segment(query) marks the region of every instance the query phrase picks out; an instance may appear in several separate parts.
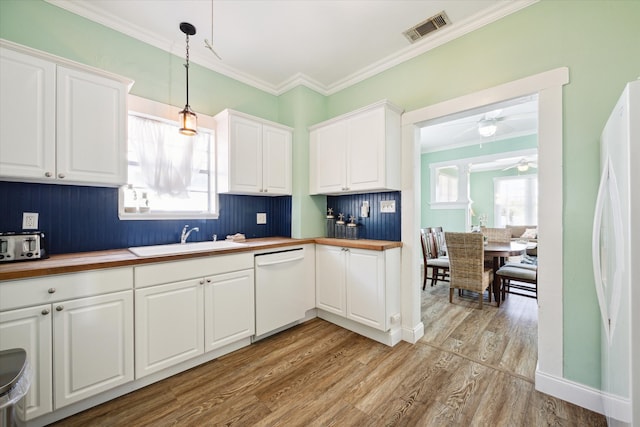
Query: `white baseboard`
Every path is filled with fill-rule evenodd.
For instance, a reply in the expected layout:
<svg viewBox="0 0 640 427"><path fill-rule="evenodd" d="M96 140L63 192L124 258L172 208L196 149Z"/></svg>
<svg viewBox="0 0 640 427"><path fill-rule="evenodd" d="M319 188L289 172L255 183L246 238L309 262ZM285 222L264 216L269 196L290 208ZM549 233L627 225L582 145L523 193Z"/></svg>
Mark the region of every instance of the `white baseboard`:
<svg viewBox="0 0 640 427"><path fill-rule="evenodd" d="M424 325L421 321L420 323L416 325L412 328L402 328L402 340L410 343L415 344L418 340L424 336Z"/></svg>
<svg viewBox="0 0 640 427"><path fill-rule="evenodd" d="M402 339L402 333L400 328L393 329L389 331L384 332L343 317L320 309L318 309L317 314L319 318L326 320L341 327L386 345L393 347Z"/></svg>
<svg viewBox="0 0 640 427"><path fill-rule="evenodd" d="M536 390L601 414L604 414L603 398L603 394L600 390L587 386L559 377L544 373L536 369L535 378L535 386Z"/></svg>

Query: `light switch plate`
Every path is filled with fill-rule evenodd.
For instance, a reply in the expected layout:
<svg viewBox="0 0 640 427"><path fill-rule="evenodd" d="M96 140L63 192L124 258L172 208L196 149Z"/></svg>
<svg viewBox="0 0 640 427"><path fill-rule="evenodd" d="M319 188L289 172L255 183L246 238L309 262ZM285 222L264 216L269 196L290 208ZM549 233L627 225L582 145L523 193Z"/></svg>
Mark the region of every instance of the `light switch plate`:
<svg viewBox="0 0 640 427"><path fill-rule="evenodd" d="M39 213L26 212L23 212L23 221L22 228L25 230L37 230L38 228Z"/></svg>
<svg viewBox="0 0 640 427"><path fill-rule="evenodd" d="M383 200L381 201L380 202L380 209L381 213L395 213L396 211L395 200Z"/></svg>
<svg viewBox="0 0 640 427"><path fill-rule="evenodd" d="M369 202L367 201L363 201L361 207L361 211L360 216L364 218L365 218L369 216Z"/></svg>
<svg viewBox="0 0 640 427"><path fill-rule="evenodd" d="M265 213L257 213L257 224L266 224L267 222L267 214Z"/></svg>

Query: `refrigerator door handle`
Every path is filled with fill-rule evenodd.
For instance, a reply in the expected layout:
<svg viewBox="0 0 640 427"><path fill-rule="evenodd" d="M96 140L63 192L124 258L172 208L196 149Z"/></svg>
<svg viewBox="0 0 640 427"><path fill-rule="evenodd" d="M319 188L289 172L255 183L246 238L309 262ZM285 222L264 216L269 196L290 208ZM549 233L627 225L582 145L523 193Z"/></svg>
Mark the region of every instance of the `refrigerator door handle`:
<svg viewBox="0 0 640 427"><path fill-rule="evenodd" d="M594 217L592 244L592 259L596 292L607 341L610 345L615 327L620 306L621 288L621 279L624 268L623 253L623 242L621 206L616 177L609 156L606 157L597 196ZM602 219L605 201L608 196L610 202L614 235L613 241L614 245L614 262L613 281L611 285L611 301L607 303L605 292L606 285L602 279L600 244Z"/></svg>

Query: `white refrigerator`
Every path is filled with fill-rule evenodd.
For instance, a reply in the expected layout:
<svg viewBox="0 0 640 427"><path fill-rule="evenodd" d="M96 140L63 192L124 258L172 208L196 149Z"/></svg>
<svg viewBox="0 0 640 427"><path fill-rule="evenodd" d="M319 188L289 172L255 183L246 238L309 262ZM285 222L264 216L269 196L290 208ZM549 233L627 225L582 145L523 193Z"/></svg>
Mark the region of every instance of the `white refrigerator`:
<svg viewBox="0 0 640 427"><path fill-rule="evenodd" d="M608 120L601 137L601 176L594 217L592 253L596 291L602 320L601 329L601 385L604 411L610 426L640 426L640 80L627 84Z"/></svg>

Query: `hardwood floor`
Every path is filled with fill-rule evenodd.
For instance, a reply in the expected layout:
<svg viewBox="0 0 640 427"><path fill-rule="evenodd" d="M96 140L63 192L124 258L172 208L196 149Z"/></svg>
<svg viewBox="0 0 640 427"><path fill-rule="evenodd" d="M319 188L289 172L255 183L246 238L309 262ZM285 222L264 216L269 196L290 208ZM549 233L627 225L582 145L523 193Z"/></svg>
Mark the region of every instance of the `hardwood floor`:
<svg viewBox="0 0 640 427"><path fill-rule="evenodd" d="M606 426L604 417L534 390L533 378L536 361L536 312L534 299L510 295L500 308L486 304L481 312L477 307L477 299L472 296L454 296L453 304L448 303L448 284L441 283L423 292L422 307L425 335L415 346L404 342L390 348L319 319L315 319L228 355L61 421L56 426L212 426L216 425L261 426L467 426Z"/></svg>

